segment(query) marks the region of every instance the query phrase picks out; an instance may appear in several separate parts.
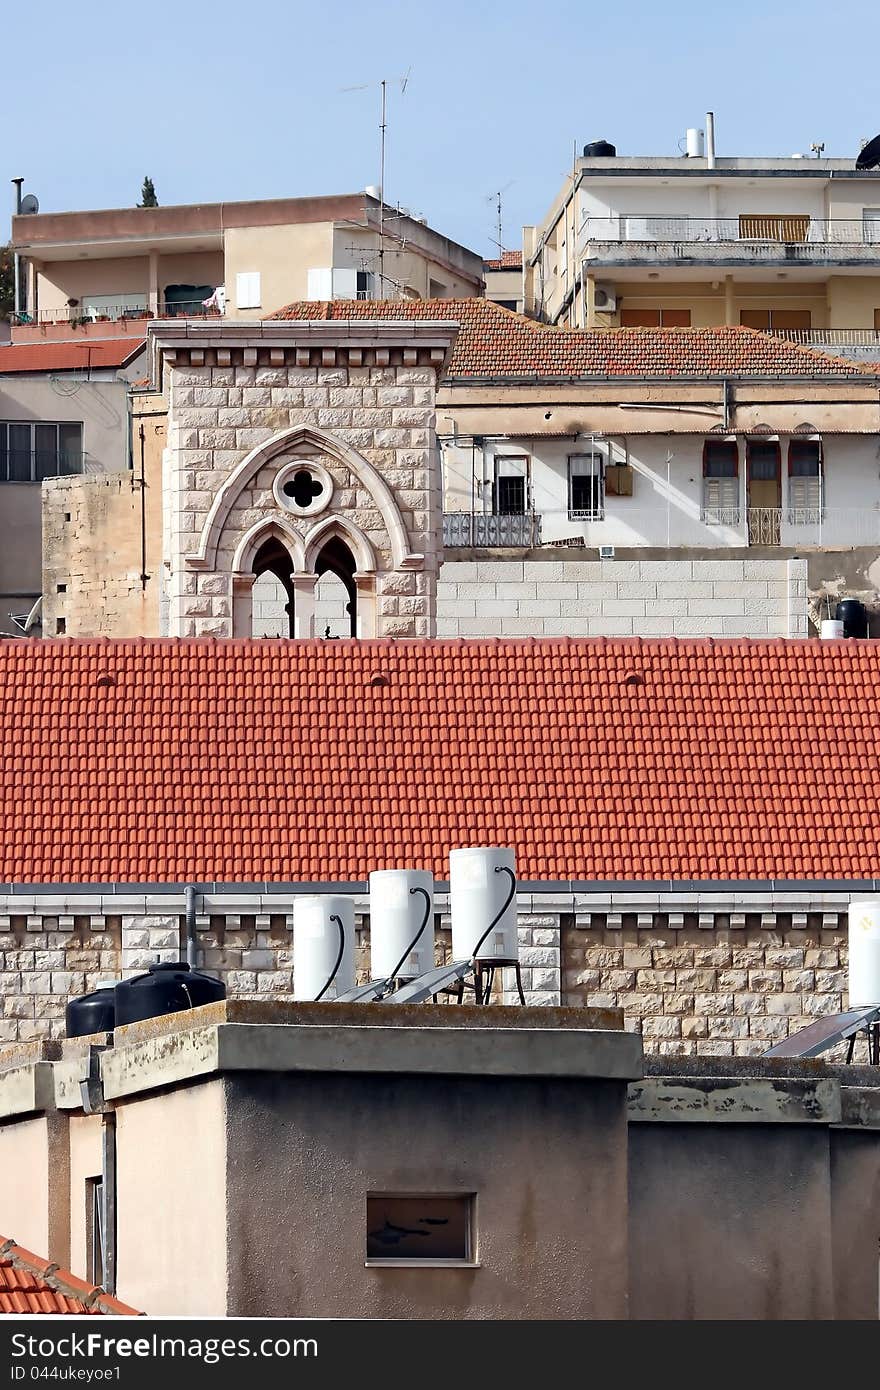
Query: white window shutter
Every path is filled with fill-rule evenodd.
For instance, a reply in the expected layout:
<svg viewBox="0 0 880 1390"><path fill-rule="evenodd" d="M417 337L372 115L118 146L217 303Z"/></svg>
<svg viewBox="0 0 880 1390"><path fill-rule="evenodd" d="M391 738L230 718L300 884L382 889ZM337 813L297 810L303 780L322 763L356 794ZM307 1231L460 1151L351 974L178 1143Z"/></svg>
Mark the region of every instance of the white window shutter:
<svg viewBox="0 0 880 1390"><path fill-rule="evenodd" d="M334 268L332 272L332 297L336 299L355 299L357 295L357 273L356 269Z"/></svg>
<svg viewBox="0 0 880 1390"><path fill-rule="evenodd" d="M333 272L331 268L309 268L307 275L307 301L318 301L331 300L333 296Z"/></svg>
<svg viewBox="0 0 880 1390"><path fill-rule="evenodd" d="M260 272L239 272L236 276L236 307L240 309L261 307L261 277Z"/></svg>

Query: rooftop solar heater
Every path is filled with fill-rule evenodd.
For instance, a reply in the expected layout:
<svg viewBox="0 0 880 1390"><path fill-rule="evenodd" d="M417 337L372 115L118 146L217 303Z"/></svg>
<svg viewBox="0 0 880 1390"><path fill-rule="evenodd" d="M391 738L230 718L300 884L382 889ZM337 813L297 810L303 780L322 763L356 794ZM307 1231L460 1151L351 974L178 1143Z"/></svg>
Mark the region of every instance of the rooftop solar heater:
<svg viewBox="0 0 880 1390"><path fill-rule="evenodd" d="M439 993L450 989L463 981L474 970L474 963L471 959L446 964L429 971L412 981L404 985L386 998L383 1002L396 1004L421 1002Z"/></svg>
<svg viewBox="0 0 880 1390"><path fill-rule="evenodd" d="M768 1049L762 1056L770 1058L807 1058L816 1056L846 1040L851 1041L847 1060L851 1062L857 1034L864 1031L867 1035L872 1061L876 1059L880 1021L880 1006L870 1006L820 1018L800 1031Z"/></svg>

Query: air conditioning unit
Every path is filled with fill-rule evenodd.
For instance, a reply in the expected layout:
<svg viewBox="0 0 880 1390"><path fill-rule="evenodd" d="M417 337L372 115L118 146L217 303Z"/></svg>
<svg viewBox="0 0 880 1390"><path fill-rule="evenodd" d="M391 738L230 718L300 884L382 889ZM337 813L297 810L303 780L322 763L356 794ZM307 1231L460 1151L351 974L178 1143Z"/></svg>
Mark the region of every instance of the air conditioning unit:
<svg viewBox="0 0 880 1390"><path fill-rule="evenodd" d="M613 560L615 557L615 547L612 545L604 545L599 547L599 556L600 560Z"/></svg>
<svg viewBox="0 0 880 1390"><path fill-rule="evenodd" d="M611 313L616 311L617 305L617 298L614 286L606 283L597 283L595 287L595 293L594 306L597 311Z"/></svg>

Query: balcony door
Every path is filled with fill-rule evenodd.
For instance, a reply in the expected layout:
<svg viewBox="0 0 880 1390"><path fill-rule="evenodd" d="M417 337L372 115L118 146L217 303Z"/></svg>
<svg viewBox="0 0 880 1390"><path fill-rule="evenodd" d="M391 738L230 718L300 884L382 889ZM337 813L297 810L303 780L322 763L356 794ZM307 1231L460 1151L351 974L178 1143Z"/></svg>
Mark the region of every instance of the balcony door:
<svg viewBox="0 0 880 1390"><path fill-rule="evenodd" d="M747 442L747 497L749 544L778 546L780 542L781 494L781 454L778 440L762 440L752 439Z"/></svg>

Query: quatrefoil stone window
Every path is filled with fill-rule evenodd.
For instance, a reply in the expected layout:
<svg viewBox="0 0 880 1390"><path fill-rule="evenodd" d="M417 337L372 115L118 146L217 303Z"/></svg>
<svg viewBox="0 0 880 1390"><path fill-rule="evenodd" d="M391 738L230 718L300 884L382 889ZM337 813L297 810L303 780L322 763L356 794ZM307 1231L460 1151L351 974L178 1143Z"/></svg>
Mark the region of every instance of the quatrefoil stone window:
<svg viewBox="0 0 880 1390"><path fill-rule="evenodd" d="M280 469L274 481L273 492L276 500L284 509L301 516L310 516L322 512L330 502L333 491L333 481L327 469L315 459L301 459L289 462Z"/></svg>

